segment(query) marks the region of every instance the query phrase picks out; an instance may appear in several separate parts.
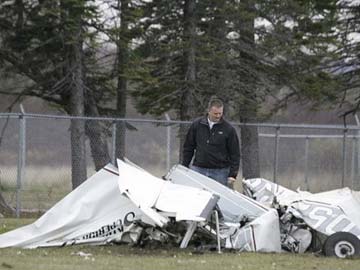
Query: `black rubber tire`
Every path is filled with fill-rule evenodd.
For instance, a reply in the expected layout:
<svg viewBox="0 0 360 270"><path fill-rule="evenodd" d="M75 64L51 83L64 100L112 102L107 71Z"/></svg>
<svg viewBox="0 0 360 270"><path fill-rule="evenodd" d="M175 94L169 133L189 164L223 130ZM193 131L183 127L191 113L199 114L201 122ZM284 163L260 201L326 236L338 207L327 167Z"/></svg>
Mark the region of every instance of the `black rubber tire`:
<svg viewBox="0 0 360 270"><path fill-rule="evenodd" d="M335 256L339 258L345 258L350 257L359 256L360 252L360 240L355 235L348 232L337 232L327 237L327 238L324 243L323 248L323 252L325 256Z"/></svg>

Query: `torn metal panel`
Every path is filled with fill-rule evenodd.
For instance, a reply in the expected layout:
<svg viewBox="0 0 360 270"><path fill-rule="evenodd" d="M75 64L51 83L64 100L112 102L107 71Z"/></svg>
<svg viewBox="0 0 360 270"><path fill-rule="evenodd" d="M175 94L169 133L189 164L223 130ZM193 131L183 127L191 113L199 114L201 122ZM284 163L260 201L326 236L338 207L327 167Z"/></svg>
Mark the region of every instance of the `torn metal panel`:
<svg viewBox="0 0 360 270"><path fill-rule="evenodd" d="M258 201L269 201L269 198L276 198L276 202L281 206L286 207L286 212L291 214L297 218L302 219L310 227L326 235L330 235L336 232L342 231L349 232L360 237L360 217L358 213L360 213L360 208L359 193L346 188L312 194L313 193L299 191L295 192L265 179L255 179L243 180L244 184Z"/></svg>
<svg viewBox="0 0 360 270"><path fill-rule="evenodd" d="M165 178L176 184L186 185L204 189L219 195L218 205L223 216L220 232L220 236L225 242L225 247L247 251L276 252L281 252L280 239L279 218L277 212L236 191L232 190L217 182L207 177L180 165L176 165L170 171ZM242 225L243 221L245 221L246 225ZM211 228L205 227L213 232Z"/></svg>
<svg viewBox="0 0 360 270"><path fill-rule="evenodd" d="M287 212L292 213L295 217L303 219L306 224L313 229L322 233L326 235L330 235L336 232L349 232L356 236L360 239L360 229L345 213L342 208L337 205L327 204L326 203L309 200L302 200L304 201L293 202L288 208Z"/></svg>
<svg viewBox="0 0 360 270"><path fill-rule="evenodd" d="M287 250L298 252L304 252L310 244L311 240L311 232L319 233L321 244L325 246L330 242L335 245L341 246L352 247L351 252L344 248L345 255L336 252L337 257L345 256L348 252L356 254L360 254L360 241L354 242L354 239L360 240L360 206L359 193L346 188L312 194L313 193L299 191L295 192L287 189L264 179L250 179L244 181L244 186L248 191L256 200L269 202L271 200L275 202L274 207L278 208L281 214L280 220L282 236L282 246ZM352 236L352 240L345 239L348 235Z"/></svg>
<svg viewBox="0 0 360 270"><path fill-rule="evenodd" d="M175 217L177 221L185 220L198 221L205 221L215 206L219 198L218 196L210 192L196 188L172 183L153 176L147 172L134 166L118 160L119 176L119 187L121 192L127 196L144 211L148 214L151 212L151 217L156 220L155 214L161 217L171 216ZM155 223L161 227L166 224L159 218Z"/></svg>
<svg viewBox="0 0 360 270"><path fill-rule="evenodd" d="M226 232L223 232L222 237L226 239L226 248L239 249L240 251L267 252L281 252L280 238L279 229L278 215L275 209L271 209L259 217L243 226L244 227L239 227L239 225L233 224L227 224L228 227Z"/></svg>
<svg viewBox="0 0 360 270"><path fill-rule="evenodd" d="M102 169L65 197L50 209L34 223L0 235L0 247L18 247L31 248L53 246L60 246L84 243L95 244L103 244L110 241L121 239L122 234L132 227L135 221L142 218L145 215L128 198L121 196L118 187L118 175L117 170L113 165L108 165Z"/></svg>
<svg viewBox="0 0 360 270"><path fill-rule="evenodd" d="M142 208L150 208L154 206L160 194L163 187L166 182L159 178L154 176L146 171L132 165L130 165L118 159L117 162L119 174L119 180L118 185L121 193L129 196L134 203Z"/></svg>
<svg viewBox="0 0 360 270"><path fill-rule="evenodd" d="M309 201L320 202L320 203L329 204L336 206L341 209L346 216L354 223L360 228L360 192L352 190L348 188L344 188L340 189L337 189L329 191L311 194L312 193L308 193L305 197L302 191L301 193L303 198Z"/></svg>
<svg viewBox="0 0 360 270"><path fill-rule="evenodd" d="M175 216L176 221L186 220L199 221L205 221L209 216L212 211L215 207L219 199L218 196L203 190L186 186L174 184L170 182L166 182L166 183L163 187L162 191L157 200L155 206L155 208L163 212L167 212L169 216L170 215Z"/></svg>
<svg viewBox="0 0 360 270"><path fill-rule="evenodd" d="M220 196L218 204L225 221L240 221L245 216L253 219L260 216L269 210L269 208L242 194L227 187L203 175L181 165L175 165L165 177L173 183L183 185L204 189Z"/></svg>
<svg viewBox="0 0 360 270"><path fill-rule="evenodd" d="M244 190L248 196L259 202L271 207L275 197L276 197L277 202L281 202L283 204L287 204L287 202L292 201L300 197L301 194L269 181L263 178L255 178L243 180L243 186Z"/></svg>

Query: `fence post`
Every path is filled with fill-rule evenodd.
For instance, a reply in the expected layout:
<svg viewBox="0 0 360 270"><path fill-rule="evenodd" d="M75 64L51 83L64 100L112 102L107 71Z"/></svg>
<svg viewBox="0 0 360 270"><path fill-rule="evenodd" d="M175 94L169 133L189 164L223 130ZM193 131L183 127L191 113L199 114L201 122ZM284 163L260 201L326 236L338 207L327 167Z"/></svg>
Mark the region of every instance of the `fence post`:
<svg viewBox="0 0 360 270"><path fill-rule="evenodd" d="M274 163L273 182L276 183L277 183L277 174L278 160L278 156L279 140L280 126L277 126L276 129L274 145Z"/></svg>
<svg viewBox="0 0 360 270"><path fill-rule="evenodd" d="M24 179L25 167L26 143L26 119L24 111L22 106L20 103L21 114L19 117L19 139L18 160L17 177L16 198L16 217L18 218L20 217L21 209L21 194L22 184Z"/></svg>
<svg viewBox="0 0 360 270"><path fill-rule="evenodd" d="M357 168L356 167L356 160L357 150L356 152L357 139L355 135L353 136L352 145L352 149L351 166L351 173L352 185L352 189L355 189L356 173Z"/></svg>
<svg viewBox="0 0 360 270"><path fill-rule="evenodd" d="M309 150L309 137L307 136L305 140L305 171L304 175L305 179L305 183L307 191L311 191L310 190L308 179L308 158L309 152L308 154Z"/></svg>
<svg viewBox="0 0 360 270"><path fill-rule="evenodd" d="M342 172L341 187L344 187L345 185L345 178L346 162L346 142L347 128L344 128L343 133L343 140L342 157Z"/></svg>
<svg viewBox="0 0 360 270"><path fill-rule="evenodd" d="M167 136L167 141L166 147L167 145L166 165L166 169L167 173L170 169L170 165L171 149L171 126L169 125L168 124L166 132ZM169 121L171 120L168 114L166 113L165 112L165 117L167 121Z"/></svg>
<svg viewBox="0 0 360 270"><path fill-rule="evenodd" d="M117 166L116 161L116 136L117 134L116 121L113 121L112 126L112 141L111 156L111 160L113 165L116 166Z"/></svg>

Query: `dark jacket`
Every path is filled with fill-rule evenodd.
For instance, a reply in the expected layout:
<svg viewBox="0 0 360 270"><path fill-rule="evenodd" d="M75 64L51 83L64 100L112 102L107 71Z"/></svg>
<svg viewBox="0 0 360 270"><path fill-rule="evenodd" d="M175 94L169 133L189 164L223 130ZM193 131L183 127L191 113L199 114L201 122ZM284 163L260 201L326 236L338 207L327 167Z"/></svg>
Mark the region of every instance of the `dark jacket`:
<svg viewBox="0 0 360 270"><path fill-rule="evenodd" d="M196 119L191 125L188 131L183 148L183 160L182 165L188 167L191 161L195 150L195 157L193 163L196 166L206 168L223 168L230 167L229 177L236 177L238 172L240 159L239 141L234 127L228 122L222 118L218 123L214 124L211 130L208 123L207 116Z"/></svg>

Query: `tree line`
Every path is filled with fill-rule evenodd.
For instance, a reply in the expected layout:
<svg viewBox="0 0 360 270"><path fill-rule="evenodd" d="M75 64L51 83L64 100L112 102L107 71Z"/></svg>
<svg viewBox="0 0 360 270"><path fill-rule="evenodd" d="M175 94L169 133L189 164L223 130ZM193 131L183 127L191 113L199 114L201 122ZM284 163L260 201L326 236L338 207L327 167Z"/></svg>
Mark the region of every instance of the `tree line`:
<svg viewBox="0 0 360 270"><path fill-rule="evenodd" d="M13 95L17 101L26 96L34 96L56 105L59 109L72 116L107 116L126 117L126 100L131 96L139 112L159 116L171 110L177 120L190 120L205 112L207 102L213 95L224 99L228 118L242 123L264 121L274 112L292 102L310 102L315 108L323 105L346 106L346 115L356 112L360 108L359 67L360 4L345 0L184 0L105 0L101 1L85 0L5 0L0 3L0 80L13 78L13 86L9 88L0 87L0 94ZM72 182L74 188L86 180L85 151L85 140L88 136L96 169L100 169L111 160L106 142L106 126L96 121L81 121L73 119L71 123ZM243 177L247 178L260 176L257 127L244 126L240 129ZM130 127L124 122L117 122L116 157L123 158L126 153L125 142L126 130ZM181 125L179 133L181 146L187 128ZM12 109L14 103L7 108Z"/></svg>

